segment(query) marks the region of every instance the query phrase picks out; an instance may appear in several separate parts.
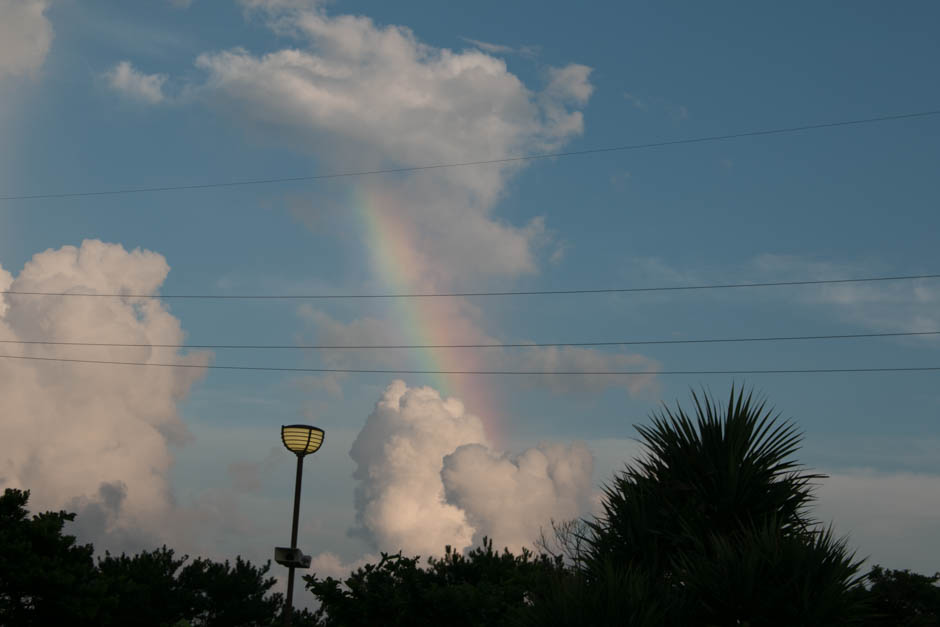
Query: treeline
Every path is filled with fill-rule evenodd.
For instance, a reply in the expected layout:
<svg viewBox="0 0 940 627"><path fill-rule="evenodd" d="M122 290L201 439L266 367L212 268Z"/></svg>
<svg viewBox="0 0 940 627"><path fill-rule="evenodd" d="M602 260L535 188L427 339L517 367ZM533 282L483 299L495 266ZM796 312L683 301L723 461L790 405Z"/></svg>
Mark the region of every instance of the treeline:
<svg viewBox="0 0 940 627"><path fill-rule="evenodd" d="M734 390L725 405L693 396L693 411L663 409L638 431L648 453L618 474L605 490L602 513L598 517L554 526L538 543L538 553L496 551L491 540L465 554L447 549L442 557L426 559L389 553L342 580L305 576L306 587L318 600L318 612L294 612L294 625L332 626L415 625L487 626L491 625L766 626L820 625L909 626L940 625L940 577L874 567L863 576L860 561L842 540L809 515L813 484L824 477L807 472L793 458L802 438L792 423L780 422L763 403ZM91 545L77 545L62 529L73 514L47 512L30 517L26 510L28 492L7 489L0 501L0 622L4 625L86 624L105 625L279 625L284 603L269 574L270 563L257 567L239 558L233 563L179 557L170 549L94 559Z"/></svg>
<svg viewBox="0 0 940 627"><path fill-rule="evenodd" d="M238 557L234 563L181 557L166 546L131 556L106 554L95 561L94 546L77 544L74 536L63 533L65 523L74 519L75 514L64 512L46 512L30 516L26 508L30 492L6 489L0 500L0 625L18 626L75 625L125 626L132 625L273 625L283 610L283 594L270 592L276 581L268 575L270 564L259 567ZM315 624L310 614L297 612L294 624Z"/></svg>

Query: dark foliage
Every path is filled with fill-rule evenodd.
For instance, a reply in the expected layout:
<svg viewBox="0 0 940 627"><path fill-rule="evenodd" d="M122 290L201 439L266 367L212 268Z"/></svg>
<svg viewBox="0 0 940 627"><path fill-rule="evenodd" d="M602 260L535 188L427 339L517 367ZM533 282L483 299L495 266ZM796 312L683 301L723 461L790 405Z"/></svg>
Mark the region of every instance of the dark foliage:
<svg viewBox="0 0 940 627"><path fill-rule="evenodd" d="M305 577L307 587L322 604L316 618L323 626L422 625L476 626L508 624L527 607L526 601L535 591L546 588L551 577L562 570L561 561L544 555L533 556L528 550L517 556L505 550L501 553L493 550L492 542L484 538L484 544L464 555L447 549L443 558L428 558L426 567L419 564L421 558L383 554L379 563L363 566L343 581L332 578L320 579L314 575Z"/></svg>
<svg viewBox="0 0 940 627"><path fill-rule="evenodd" d="M636 624L713 625L820 625L849 624L861 610L852 592L859 587L858 564L843 542L822 529L806 513L812 501L812 483L822 475L807 473L792 458L802 438L792 423L785 422L749 393L733 391L725 408L707 396L693 395L694 416L679 407L652 415L651 425L637 427L648 454L618 475L606 489L602 516L588 523L581 574L588 587L606 588L610 577L644 583L666 615ZM552 599L546 599L546 612L558 615ZM595 622L602 623L603 610Z"/></svg>
<svg viewBox="0 0 940 627"><path fill-rule="evenodd" d="M191 604L187 613L193 625L261 625L272 624L272 618L280 614L283 599L281 594L268 594L275 582L275 578L266 576L270 568L270 561L259 568L248 562L238 557L233 565L227 560L222 563L200 558L185 566L177 579Z"/></svg>
<svg viewBox="0 0 940 627"><path fill-rule="evenodd" d="M62 534L65 523L74 519L74 514L63 512L47 512L31 516L26 509L30 491L6 489L0 500L0 623L12 625L52 625L63 624L78 625L93 624L97 613L96 599L100 597L101 587L96 575L92 545L76 545L74 536Z"/></svg>
<svg viewBox="0 0 940 627"><path fill-rule="evenodd" d="M868 605L871 616L864 624L871 627L935 627L940 625L940 572L930 576L913 573L908 570L896 570L886 569L875 565L867 576L868 588L859 595Z"/></svg>
<svg viewBox="0 0 940 627"><path fill-rule="evenodd" d="M110 625L169 626L173 625L228 626L279 625L283 606L282 595L269 593L276 580L267 576L271 565L255 566L239 557L234 563L197 559L188 563L188 556L176 557L174 551L166 547L129 556L107 554L95 564L92 545L76 545L74 537L63 534L64 523L74 519L74 514L48 512L31 516L26 511L29 492L6 489L0 500L0 625ZM295 612L294 625L313 624L310 612Z"/></svg>
<svg viewBox="0 0 940 627"><path fill-rule="evenodd" d="M862 615L862 607L853 595L861 578L856 574L860 564L849 557L844 540L835 539L830 530L783 534L771 523L761 528L748 528L728 536L712 535L703 551L684 555L676 562L684 588L683 623L688 624L717 625L817 625L821 626L857 624Z"/></svg>
<svg viewBox="0 0 940 627"><path fill-rule="evenodd" d="M175 576L187 558L175 558L174 551L165 547L149 552L142 552L132 557L124 555L114 556L107 554L98 563L99 577L105 589L98 614L101 625L125 625L143 622L153 625L171 625L187 614L192 604L190 597L182 587Z"/></svg>
<svg viewBox="0 0 940 627"><path fill-rule="evenodd" d="M940 577L874 567L866 577L858 577L859 564L845 543L809 516L813 483L823 476L809 473L792 460L802 436L749 394L733 391L726 407L693 394L694 413L665 408L639 429L647 455L617 475L605 491L602 514L596 519L553 524L553 535L540 541L541 554L496 552L490 540L464 555L447 549L443 557L426 559L389 554L340 580L307 575L306 586L322 605L317 613L294 612L294 624L338 627L415 625L480 626L589 625L743 627L860 625L864 627L940 627ZM92 545L79 545L63 530L74 514L53 511L30 516L26 508L29 492L6 489L0 500L0 625L135 625L152 626L279 625L285 599L273 590L270 562L257 567L237 556L234 563L179 557L167 546L131 556L106 554L95 563Z"/></svg>
<svg viewBox="0 0 940 627"><path fill-rule="evenodd" d="M589 576L584 572L574 569L557 572L546 587L535 591L531 598L531 604L512 619L513 623L521 627L553 626L558 627L576 627L587 625L598 627L617 626L644 627L656 627L666 624L668 612L661 595L652 587L650 578L639 569L617 565L608 560Z"/></svg>

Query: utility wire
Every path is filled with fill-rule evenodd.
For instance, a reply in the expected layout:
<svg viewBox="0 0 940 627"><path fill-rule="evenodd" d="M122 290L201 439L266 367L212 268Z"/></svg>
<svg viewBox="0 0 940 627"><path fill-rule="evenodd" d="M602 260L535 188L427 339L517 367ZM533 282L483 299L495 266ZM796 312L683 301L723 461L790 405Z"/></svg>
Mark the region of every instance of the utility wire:
<svg viewBox="0 0 940 627"><path fill-rule="evenodd" d="M840 127L855 126L908 119L923 118L940 115L940 109L858 119L828 122L788 127L747 131L722 135L714 135L646 143L594 148L583 150L533 154L509 157L459 162L442 163L405 167L355 171L291 177L282 177L184 185L171 185L148 187L138 187L103 190L0 196L0 200L8 201L69 198L133 194L263 185L357 177L371 175L401 173L450 168L507 163L615 152L632 151L672 146L731 140L743 138L785 134Z"/></svg>
<svg viewBox="0 0 940 627"><path fill-rule="evenodd" d="M469 292L374 293L358 294L283 294L267 295L169 294L47 292L10 290L0 291L0 295L79 297L159 299L250 300L280 299L285 300L393 299L406 298L473 297L496 297L550 295L570 295L683 291L744 288L841 284L928 279L940 279L940 274L922 274L838 279L716 284L700 285L581 289Z"/></svg>
<svg viewBox="0 0 940 627"><path fill-rule="evenodd" d="M0 344L99 347L194 349L226 349L279 350L283 349L302 350L360 350L399 349L462 349L572 347L604 347L617 346L737 343L830 340L922 336L931 336L940 335L940 331L922 331L920 332L900 332L756 337L690 339L572 342L492 343L436 344L336 345L270 345L248 344L158 344L136 343L25 340L0 339Z"/></svg>
<svg viewBox="0 0 940 627"><path fill-rule="evenodd" d="M385 374L450 375L503 375L548 376L603 376L680 375L721 375L728 374L743 375L766 374L852 373L915 372L940 371L940 366L910 367L836 368L790 369L742 369L720 370L682 370L592 371L531 371L509 370L430 370L384 369L323 368L246 366L135 362L102 360L90 360L46 357L5 355L0 354L0 358L52 362L175 368L207 369L249 371L313 373Z"/></svg>

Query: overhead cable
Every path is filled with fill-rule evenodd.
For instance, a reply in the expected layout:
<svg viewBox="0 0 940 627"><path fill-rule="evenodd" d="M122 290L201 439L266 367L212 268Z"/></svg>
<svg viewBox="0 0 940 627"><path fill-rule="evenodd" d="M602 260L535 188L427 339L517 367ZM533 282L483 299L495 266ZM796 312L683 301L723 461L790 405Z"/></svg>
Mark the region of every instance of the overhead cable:
<svg viewBox="0 0 940 627"><path fill-rule="evenodd" d="M930 279L940 278L940 273L836 279L714 284L697 285L608 288L565 289L549 290L441 292L338 294L170 294L55 292L8 290L0 291L0 295L63 297L131 298L143 299L242 300L321 300L366 299L434 298L449 297L492 297L634 293L749 288L843 284Z"/></svg>
<svg viewBox="0 0 940 627"><path fill-rule="evenodd" d="M464 349L513 348L582 347L602 347L652 345L681 345L694 344L832 340L924 336L940 336L940 331L921 331L917 332L899 332L782 336L690 339L672 339L566 342L469 343L447 344L381 344L343 345L321 344L312 345L230 344L178 344L99 342L36 340L22 340L0 339L0 344L90 347L145 348L192 349L210 349L214 350L233 349L256 350L363 350L408 349Z"/></svg>
<svg viewBox="0 0 940 627"><path fill-rule="evenodd" d="M13 201L104 196L266 185L358 177L372 175L403 173L440 169L499 164L527 161L579 156L602 153L623 152L682 145L732 140L744 138L786 134L832 128L864 125L892 121L930 117L940 115L940 108L922 111L857 119L835 121L780 128L754 130L720 135L713 135L645 143L593 148L581 150L535 154L457 162L441 163L393 168L340 172L315 175L250 179L233 181L221 181L193 184L135 187L84 191L26 194L0 196L0 200Z"/></svg>
<svg viewBox="0 0 940 627"><path fill-rule="evenodd" d="M76 359L30 356L21 356L0 354L1 359L25 360L79 364L118 365L124 366L252 371L308 373L384 374L403 375L497 375L510 376L514 375L531 376L638 376L661 375L729 375L788 374L863 373L917 372L940 371L940 366L902 367L836 368L790 369L731 369L709 370L636 370L601 371L544 371L522 370L432 370L331 368L281 367L223 365L211 364L207 365L193 364Z"/></svg>

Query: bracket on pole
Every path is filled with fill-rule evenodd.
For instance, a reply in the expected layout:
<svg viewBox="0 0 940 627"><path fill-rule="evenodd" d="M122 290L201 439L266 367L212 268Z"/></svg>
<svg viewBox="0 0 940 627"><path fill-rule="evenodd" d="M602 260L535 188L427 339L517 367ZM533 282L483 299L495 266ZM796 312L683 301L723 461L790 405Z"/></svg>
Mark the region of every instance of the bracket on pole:
<svg viewBox="0 0 940 627"><path fill-rule="evenodd" d="M300 548L279 547L275 547L274 559L279 564L289 567L306 569L310 567L311 563L311 556L303 554Z"/></svg>

